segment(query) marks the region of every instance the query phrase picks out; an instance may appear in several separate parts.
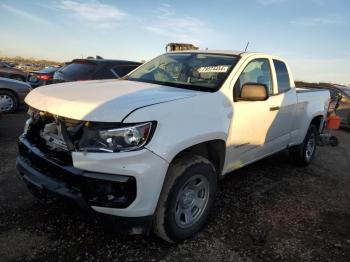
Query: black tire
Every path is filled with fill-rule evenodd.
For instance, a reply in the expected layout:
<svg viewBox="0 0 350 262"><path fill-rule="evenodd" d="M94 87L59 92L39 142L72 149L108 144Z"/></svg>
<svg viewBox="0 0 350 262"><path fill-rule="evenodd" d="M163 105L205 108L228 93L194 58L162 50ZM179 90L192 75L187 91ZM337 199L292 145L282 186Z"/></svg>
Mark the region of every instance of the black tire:
<svg viewBox="0 0 350 262"><path fill-rule="evenodd" d="M168 242L175 243L186 239L196 234L206 224L212 206L216 197L217 185L217 176L214 167L210 161L203 157L195 155L186 155L176 160L169 168L167 174L159 200L153 224L153 230L156 235ZM184 199L183 196L185 191L184 187L189 188L190 181L195 181L198 177L199 176L209 185L207 189L208 194L205 206L201 212L198 212L197 220L191 225L184 228L183 225L179 225L179 218L176 218L176 210L178 210L180 205L179 202ZM194 207L190 207L192 213ZM199 193L193 193L194 195Z"/></svg>
<svg viewBox="0 0 350 262"><path fill-rule="evenodd" d="M25 82L25 78L19 75L11 75L10 78L14 80Z"/></svg>
<svg viewBox="0 0 350 262"><path fill-rule="evenodd" d="M349 125L350 127L350 111L347 117L345 125Z"/></svg>
<svg viewBox="0 0 350 262"><path fill-rule="evenodd" d="M307 166L311 163L316 151L318 135L317 127L315 125L311 124L309 128L302 144L295 146L291 147L289 150L290 156L293 163L298 166L303 167ZM313 149L311 155L308 147L308 144L311 140L312 138L314 141Z"/></svg>
<svg viewBox="0 0 350 262"><path fill-rule="evenodd" d="M15 94L6 90L0 90L0 111L8 113L12 112L16 110L18 106L18 100ZM6 104L4 105L3 106L2 101L8 102L6 106Z"/></svg>
<svg viewBox="0 0 350 262"><path fill-rule="evenodd" d="M332 136L330 138L330 145L334 147L336 147L339 143L338 139L336 138L338 137Z"/></svg>

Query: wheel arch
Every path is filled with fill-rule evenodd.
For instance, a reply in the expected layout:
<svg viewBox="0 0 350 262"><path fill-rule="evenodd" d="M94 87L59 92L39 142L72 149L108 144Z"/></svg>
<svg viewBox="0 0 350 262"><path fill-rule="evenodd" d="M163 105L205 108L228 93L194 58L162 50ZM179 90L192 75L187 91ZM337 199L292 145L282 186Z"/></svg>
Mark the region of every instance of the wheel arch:
<svg viewBox="0 0 350 262"><path fill-rule="evenodd" d="M226 144L224 140L218 139L214 139L216 140L211 140L192 145L182 150L175 155L171 161L170 164L180 158L184 155L188 154L192 154L201 156L207 159L214 165L216 172L217 175L220 176L223 170L225 160L226 150Z"/></svg>
<svg viewBox="0 0 350 262"><path fill-rule="evenodd" d="M311 125L315 125L317 128L319 133L321 133L323 129L324 117L323 115L316 115L316 117L315 115L311 121L309 126Z"/></svg>

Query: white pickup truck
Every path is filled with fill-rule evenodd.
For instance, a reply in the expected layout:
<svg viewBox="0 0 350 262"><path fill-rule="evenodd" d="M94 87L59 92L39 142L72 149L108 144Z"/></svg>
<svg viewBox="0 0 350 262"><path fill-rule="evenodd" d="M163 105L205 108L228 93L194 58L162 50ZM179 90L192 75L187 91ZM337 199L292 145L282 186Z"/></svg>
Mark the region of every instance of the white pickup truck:
<svg viewBox="0 0 350 262"><path fill-rule="evenodd" d="M116 229L134 233L147 233L152 229L159 236L168 242L177 242L192 236L202 228L207 219L214 202L219 179L232 171L282 150L289 149L293 162L300 166L306 166L311 162L315 153L318 132L322 129L330 96L328 91L296 89L288 66L283 59L268 54L225 51L196 51L171 52L161 55L139 67L121 80L85 81L45 86L33 90L25 100L29 107L30 118L26 123L24 133L19 139L19 155L17 159L17 166L19 173L33 193L41 198L55 198L59 196L74 200L81 206L92 210L113 221Z"/></svg>

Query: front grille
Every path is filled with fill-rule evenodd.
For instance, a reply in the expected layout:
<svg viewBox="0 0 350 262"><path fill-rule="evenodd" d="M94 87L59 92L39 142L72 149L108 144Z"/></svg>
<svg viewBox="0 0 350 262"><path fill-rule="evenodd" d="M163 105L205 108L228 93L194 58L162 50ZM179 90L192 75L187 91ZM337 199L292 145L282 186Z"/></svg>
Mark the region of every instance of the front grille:
<svg viewBox="0 0 350 262"><path fill-rule="evenodd" d="M47 157L47 154L43 152L38 148L31 144L22 136L19 142L19 158L29 166L44 176L51 178L60 184L64 184L66 188L75 192L80 192L84 198L90 205L106 207L123 208L127 207L136 199L137 187L135 178L130 176L123 176L100 173L88 172L75 168L71 165L62 165L55 161ZM111 180L105 178L107 176L111 176ZM119 177L121 177L119 181L115 180Z"/></svg>
<svg viewBox="0 0 350 262"><path fill-rule="evenodd" d="M46 152L42 151L40 148L36 148L32 146L30 148L23 142L19 142L19 151L21 159L31 167L37 171L45 175L54 179L71 183L73 182L72 177L64 168L69 168L72 164L71 160L66 162L51 156ZM82 173L81 171L76 173L77 175Z"/></svg>

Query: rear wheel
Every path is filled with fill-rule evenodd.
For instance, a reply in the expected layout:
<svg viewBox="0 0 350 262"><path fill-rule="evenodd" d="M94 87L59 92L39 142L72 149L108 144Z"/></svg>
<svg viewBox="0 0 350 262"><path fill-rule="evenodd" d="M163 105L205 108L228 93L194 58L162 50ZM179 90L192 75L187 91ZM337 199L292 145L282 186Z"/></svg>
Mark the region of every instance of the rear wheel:
<svg viewBox="0 0 350 262"><path fill-rule="evenodd" d="M315 154L317 142L317 135L318 137L317 129L315 125L310 125L310 126L304 139L303 143L297 146L290 148L289 153L290 151L290 156L294 164L298 166L306 166L310 164Z"/></svg>
<svg viewBox="0 0 350 262"><path fill-rule="evenodd" d="M346 123L345 124L350 126L350 111L346 119Z"/></svg>
<svg viewBox="0 0 350 262"><path fill-rule="evenodd" d="M5 112L12 112L16 110L18 105L18 101L16 96L12 93L8 91L4 90L0 90L0 111Z"/></svg>
<svg viewBox="0 0 350 262"><path fill-rule="evenodd" d="M168 170L167 178L164 184L159 201L155 216L153 228L155 234L167 241L172 243L181 241L192 236L196 233L204 226L208 219L209 213L215 199L217 187L217 180L214 166L206 159L200 156L190 155L185 157L179 158Z"/></svg>
<svg viewBox="0 0 350 262"><path fill-rule="evenodd" d="M333 136L331 136L330 139L330 145L334 147L337 146L339 142L337 137Z"/></svg>

